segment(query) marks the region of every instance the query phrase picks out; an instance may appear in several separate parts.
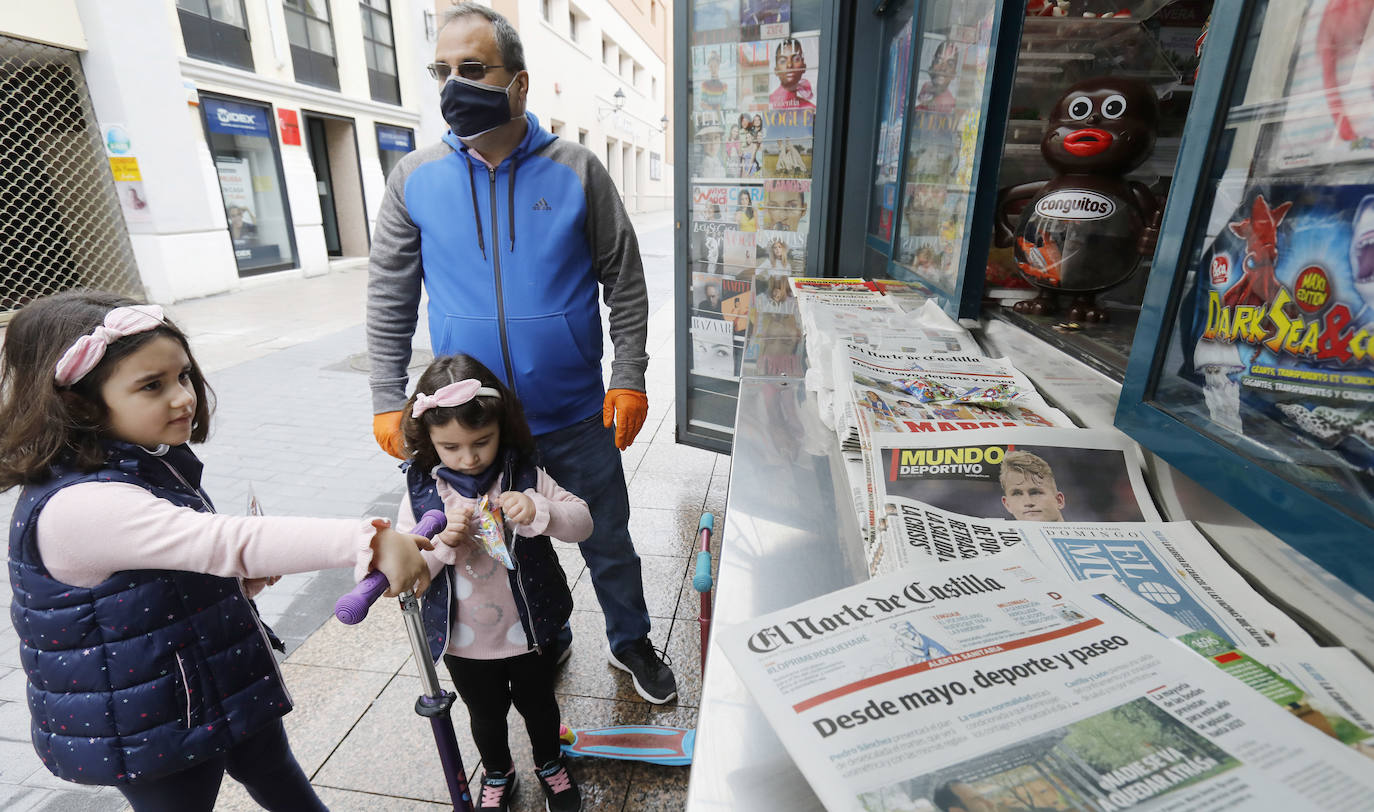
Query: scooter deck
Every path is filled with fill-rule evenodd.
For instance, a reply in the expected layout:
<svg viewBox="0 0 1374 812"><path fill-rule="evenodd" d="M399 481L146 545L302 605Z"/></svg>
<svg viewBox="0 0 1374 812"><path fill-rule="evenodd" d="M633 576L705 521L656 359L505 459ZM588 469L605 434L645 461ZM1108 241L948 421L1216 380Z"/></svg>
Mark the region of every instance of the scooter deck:
<svg viewBox="0 0 1374 812"><path fill-rule="evenodd" d="M686 766L691 764L695 730L651 725L633 725L596 728L569 729L566 725L561 728L564 755L575 757L594 757L637 761L668 766Z"/></svg>

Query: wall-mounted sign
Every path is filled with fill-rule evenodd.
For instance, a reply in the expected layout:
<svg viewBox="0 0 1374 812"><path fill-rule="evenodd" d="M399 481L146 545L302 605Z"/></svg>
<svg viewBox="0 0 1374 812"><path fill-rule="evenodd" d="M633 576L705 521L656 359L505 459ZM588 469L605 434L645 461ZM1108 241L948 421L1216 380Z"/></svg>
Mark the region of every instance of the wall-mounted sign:
<svg viewBox="0 0 1374 812"><path fill-rule="evenodd" d="M412 130L378 124L376 129L379 149L400 152L409 152L414 150L414 140Z"/></svg>
<svg viewBox="0 0 1374 812"><path fill-rule="evenodd" d="M214 133L263 137L270 137L271 130L267 112L264 108L239 104L224 100L207 98L202 101L208 129Z"/></svg>
<svg viewBox="0 0 1374 812"><path fill-rule="evenodd" d="M297 111L288 109L277 109L277 116L282 145L302 145Z"/></svg>
<svg viewBox="0 0 1374 812"><path fill-rule="evenodd" d="M119 200L127 222L131 224L151 222L151 216L138 162L133 149L131 138L126 128L119 124L102 125L103 142Z"/></svg>

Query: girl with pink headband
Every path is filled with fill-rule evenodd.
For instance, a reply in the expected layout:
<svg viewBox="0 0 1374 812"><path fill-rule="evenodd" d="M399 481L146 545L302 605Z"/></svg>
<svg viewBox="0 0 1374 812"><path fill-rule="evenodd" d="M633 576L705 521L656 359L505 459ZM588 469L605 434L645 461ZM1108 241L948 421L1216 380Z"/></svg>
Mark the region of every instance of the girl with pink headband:
<svg viewBox="0 0 1374 812"><path fill-rule="evenodd" d="M202 442L208 433L212 395L182 333L159 308L98 291L69 291L28 304L10 323L0 357L0 490L23 486L10 525L9 556L13 619L27 676L33 743L45 766L60 778L84 784L115 785L136 811L212 810L225 772L241 782L260 805L272 810L325 810L291 751L280 718L292 708L265 629L249 599L276 575L352 565L358 579L374 568L388 575L392 594L428 588L429 571L417 548L433 547L425 538L394 532L386 521L224 516L217 513L201 485L202 465L187 444Z"/></svg>
<svg viewBox="0 0 1374 812"><path fill-rule="evenodd" d="M442 658L469 713L472 733L484 767L476 808L507 810L515 791L517 774L508 741L507 716L512 702L523 717L533 753L536 778L544 791L547 809L557 812L580 810L581 794L561 758L560 713L554 690L557 660L550 647L571 615L573 599L549 536L573 543L585 540L593 530L587 503L562 488L535 462L535 445L518 400L487 367L467 355L437 358L418 379L416 391L404 407L402 429L407 456L408 505L416 519L429 509L443 508L449 522L430 558L432 586L421 607L431 654L436 663Z"/></svg>

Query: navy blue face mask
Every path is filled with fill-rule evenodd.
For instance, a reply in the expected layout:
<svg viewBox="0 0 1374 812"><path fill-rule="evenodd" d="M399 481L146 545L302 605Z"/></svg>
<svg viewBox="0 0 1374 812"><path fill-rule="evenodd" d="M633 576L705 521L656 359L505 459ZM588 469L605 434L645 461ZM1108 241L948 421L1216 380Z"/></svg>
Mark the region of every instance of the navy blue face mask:
<svg viewBox="0 0 1374 812"><path fill-rule="evenodd" d="M443 117L457 137L464 139L476 137L500 127L513 119L508 92L515 79L504 88L469 80L455 75L446 81L441 91L441 109Z"/></svg>

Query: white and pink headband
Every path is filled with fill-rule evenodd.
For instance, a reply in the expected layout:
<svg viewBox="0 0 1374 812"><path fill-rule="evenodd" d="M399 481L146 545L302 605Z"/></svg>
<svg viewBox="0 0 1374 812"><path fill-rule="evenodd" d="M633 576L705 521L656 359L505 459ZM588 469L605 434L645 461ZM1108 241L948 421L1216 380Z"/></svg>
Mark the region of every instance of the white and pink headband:
<svg viewBox="0 0 1374 812"><path fill-rule="evenodd" d="M78 339L67 349L55 366L55 379L58 386L64 387L73 385L94 369L102 359L109 345L120 338L152 330L165 324L162 307L156 305L118 306L107 313L102 324L95 327L91 333Z"/></svg>
<svg viewBox="0 0 1374 812"><path fill-rule="evenodd" d="M412 408L412 418L418 418L425 412L433 408L458 406L466 403L478 396L495 397L499 398L502 394L494 388L482 386L479 380L470 378L452 383L438 389L431 395L417 392Z"/></svg>

